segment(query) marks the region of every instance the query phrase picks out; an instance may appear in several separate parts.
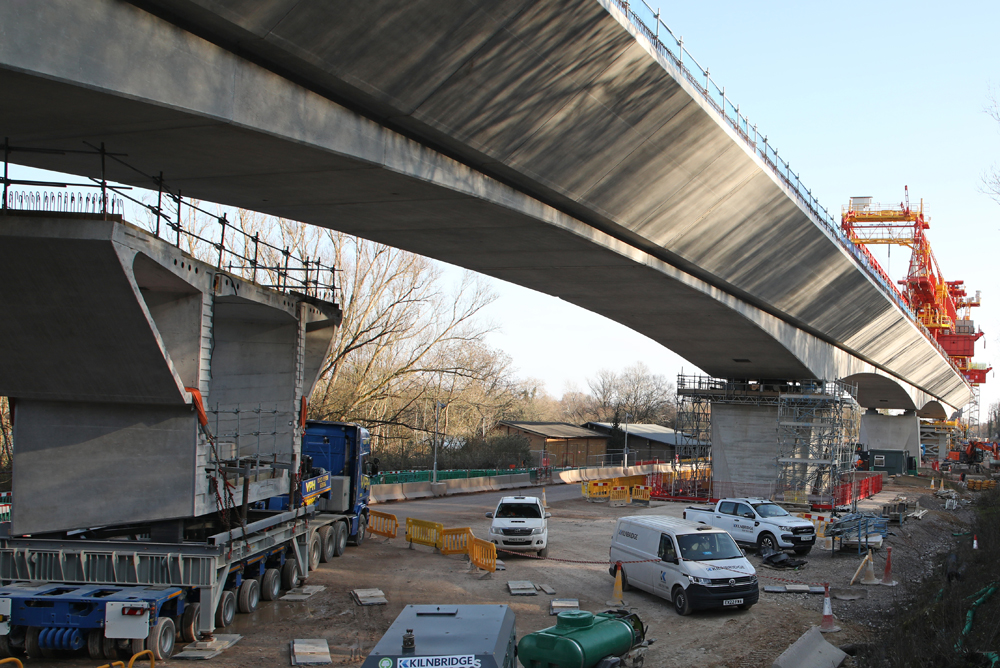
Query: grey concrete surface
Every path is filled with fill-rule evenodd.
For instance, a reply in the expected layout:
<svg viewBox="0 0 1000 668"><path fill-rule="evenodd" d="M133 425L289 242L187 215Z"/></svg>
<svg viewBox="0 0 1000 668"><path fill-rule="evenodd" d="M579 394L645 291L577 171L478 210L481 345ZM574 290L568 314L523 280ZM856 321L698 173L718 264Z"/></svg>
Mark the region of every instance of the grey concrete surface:
<svg viewBox="0 0 1000 668"><path fill-rule="evenodd" d="M44 215L0 215L0 279L8 289L0 291L0 347L11 352L0 358L0 394L14 399L14 534L24 534L202 516L217 511L217 497L204 472L209 463L255 456L288 464L300 449L299 413L302 399L311 393L341 317L338 307L315 299L275 292L218 271L143 231L122 222ZM288 492L289 478L285 471L253 471L249 483L250 502ZM193 395L186 387L202 393L211 431L218 437L217 457L197 427ZM243 479L230 475L241 497Z"/></svg>
<svg viewBox="0 0 1000 668"><path fill-rule="evenodd" d="M764 406L721 404L712 404L712 468L713 484L730 484L724 496L737 496L748 495L769 497L778 476L778 441L777 436L778 406Z"/></svg>
<svg viewBox="0 0 1000 668"><path fill-rule="evenodd" d="M970 388L908 319L715 116L679 73L631 31L608 1L521 2L307 3L278 0L263 5L242 0L151 0L134 4L156 9L172 23L115 0L41 0L31 4L0 2L0 83L8 93L0 124L15 143L53 147L85 140L106 142L150 174L163 170L170 182L194 196L323 225L423 254L551 294L616 320L673 349L709 374L726 377L837 378L857 372L894 376L910 395L925 394L953 407L966 403ZM34 165L94 175L94 160L22 154L17 159ZM135 183L135 174L115 169L112 178Z"/></svg>
<svg viewBox="0 0 1000 668"><path fill-rule="evenodd" d="M860 442L866 445L868 449L882 449L905 450L907 455L915 457L919 462L921 441L920 430L920 423L917 415L911 411L901 415L884 415L870 410L862 413L859 438Z"/></svg>

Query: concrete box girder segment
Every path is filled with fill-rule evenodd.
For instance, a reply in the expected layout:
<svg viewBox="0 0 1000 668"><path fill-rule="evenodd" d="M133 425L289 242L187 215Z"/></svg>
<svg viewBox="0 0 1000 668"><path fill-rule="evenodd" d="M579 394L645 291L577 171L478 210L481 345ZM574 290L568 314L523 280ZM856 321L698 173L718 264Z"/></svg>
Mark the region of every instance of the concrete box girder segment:
<svg viewBox="0 0 1000 668"><path fill-rule="evenodd" d="M302 398L310 395L341 319L336 305L300 295L273 291L219 271L141 230L119 221L11 211L0 217L0 277L8 288L0 293L0 307L8 317L0 320L0 394L11 397L14 407L14 504L12 532L29 534L200 517L219 509L206 473L221 460L230 464L256 457L289 465L300 451L298 419ZM249 480L250 502L288 492L287 472L265 468ZM192 396L185 388L199 389L220 445L215 453L199 431Z"/></svg>
<svg viewBox="0 0 1000 668"><path fill-rule="evenodd" d="M693 314L659 315L651 309L679 292L664 289L652 298L638 298L639 285L572 292L570 287L622 259L604 240L610 237L954 406L964 404L970 388L921 332L704 101L687 80L624 21L612 3L583 0L553 3L270 3L265 6L241 0L150 0L134 4L161 12L163 19L121 3L41 0L30 7L0 3L1 24L19 26L0 43L0 82L10 94L0 122L15 142L58 148L74 140L109 141L147 173L163 172L187 194L338 229L499 277L560 297L619 320L626 309L630 326L668 346L691 339ZM674 349L709 373L729 377L742 374L739 334L734 332L731 350L712 356L700 343ZM35 156L30 164L93 175L96 166L82 158ZM54 25L63 25L62 39L43 50ZM559 266L559 285L535 268ZM844 369L795 377L840 378ZM135 184L135 175L123 170L111 177Z"/></svg>

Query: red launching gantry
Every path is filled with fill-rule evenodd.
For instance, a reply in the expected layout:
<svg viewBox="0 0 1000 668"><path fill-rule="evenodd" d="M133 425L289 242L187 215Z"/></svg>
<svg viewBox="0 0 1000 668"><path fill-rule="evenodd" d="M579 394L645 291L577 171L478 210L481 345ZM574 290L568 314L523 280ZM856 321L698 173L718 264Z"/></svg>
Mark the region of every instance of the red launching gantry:
<svg viewBox="0 0 1000 668"><path fill-rule="evenodd" d="M905 188L905 201L896 207L873 204L871 197L852 197L850 205L842 209L842 230L870 259L876 268L881 268L864 246L873 244L908 246L912 251L907 278L898 282L904 289L898 292L919 320L927 329L973 386L984 383L991 366L972 363L975 341L984 335L981 330L977 331L970 317L971 308L980 306L980 291L973 297L968 296L963 281L945 281L925 233L929 226L929 217L924 215L922 199L918 210L912 210L909 201L908 187Z"/></svg>

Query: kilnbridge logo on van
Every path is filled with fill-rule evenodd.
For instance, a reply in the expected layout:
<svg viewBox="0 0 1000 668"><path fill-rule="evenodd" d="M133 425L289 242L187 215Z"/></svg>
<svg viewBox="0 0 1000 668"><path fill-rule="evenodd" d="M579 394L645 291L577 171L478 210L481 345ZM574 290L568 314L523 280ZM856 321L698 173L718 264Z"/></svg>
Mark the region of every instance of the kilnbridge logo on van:
<svg viewBox="0 0 1000 668"><path fill-rule="evenodd" d="M481 662L473 655L458 655L454 656L432 656L401 658L396 659L395 668L481 668ZM386 657L379 660L378 668L393 668L393 659Z"/></svg>
<svg viewBox="0 0 1000 668"><path fill-rule="evenodd" d="M634 540L638 540L638 534L631 532L623 530L618 530L618 534L624 537Z"/></svg>

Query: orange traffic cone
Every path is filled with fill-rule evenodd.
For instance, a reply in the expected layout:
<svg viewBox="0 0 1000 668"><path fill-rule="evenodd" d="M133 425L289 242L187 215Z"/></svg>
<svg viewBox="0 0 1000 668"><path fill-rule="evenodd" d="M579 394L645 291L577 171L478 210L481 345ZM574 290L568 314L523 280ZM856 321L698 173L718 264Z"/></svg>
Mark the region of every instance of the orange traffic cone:
<svg viewBox="0 0 1000 668"><path fill-rule="evenodd" d="M935 480L932 476L931 480L930 487L931 490L935 490Z"/></svg>
<svg viewBox="0 0 1000 668"><path fill-rule="evenodd" d="M542 494L543 493L542 497L543 509L548 509L545 491L547 490L543 486Z"/></svg>
<svg viewBox="0 0 1000 668"><path fill-rule="evenodd" d="M891 553L892 549L891 545L888 549L884 574L881 584L887 586L895 586L899 583L892 579Z"/></svg>
<svg viewBox="0 0 1000 668"><path fill-rule="evenodd" d="M837 632L842 631L840 627L835 625L831 601L829 584L827 582L824 586L824 591L823 616L820 631L823 633Z"/></svg>
<svg viewBox="0 0 1000 668"><path fill-rule="evenodd" d="M624 607L625 603L623 599L622 567L619 562L617 565L614 585L612 599L606 603L606 605L618 607Z"/></svg>
<svg viewBox="0 0 1000 668"><path fill-rule="evenodd" d="M973 549L976 550L978 549L978 544L977 535L974 534L973 543Z"/></svg>

